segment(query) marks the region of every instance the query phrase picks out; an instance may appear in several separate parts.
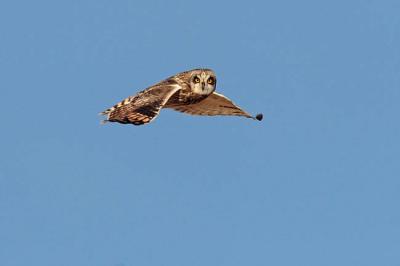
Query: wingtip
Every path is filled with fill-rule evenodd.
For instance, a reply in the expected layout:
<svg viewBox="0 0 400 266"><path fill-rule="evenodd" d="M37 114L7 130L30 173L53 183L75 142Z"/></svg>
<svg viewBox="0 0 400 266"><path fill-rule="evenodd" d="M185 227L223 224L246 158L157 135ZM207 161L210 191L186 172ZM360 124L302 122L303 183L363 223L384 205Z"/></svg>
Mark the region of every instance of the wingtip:
<svg viewBox="0 0 400 266"><path fill-rule="evenodd" d="M264 114L260 113L256 115L255 118L256 120L261 121L263 119L263 115Z"/></svg>

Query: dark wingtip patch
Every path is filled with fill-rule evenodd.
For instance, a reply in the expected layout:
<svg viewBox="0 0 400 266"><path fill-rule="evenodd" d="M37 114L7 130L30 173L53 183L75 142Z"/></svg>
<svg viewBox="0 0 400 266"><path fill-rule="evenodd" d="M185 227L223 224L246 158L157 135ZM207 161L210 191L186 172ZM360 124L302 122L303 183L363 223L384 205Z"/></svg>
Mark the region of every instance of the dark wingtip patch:
<svg viewBox="0 0 400 266"><path fill-rule="evenodd" d="M257 114L255 118L259 121L261 121L263 118L263 114L259 113L261 114Z"/></svg>

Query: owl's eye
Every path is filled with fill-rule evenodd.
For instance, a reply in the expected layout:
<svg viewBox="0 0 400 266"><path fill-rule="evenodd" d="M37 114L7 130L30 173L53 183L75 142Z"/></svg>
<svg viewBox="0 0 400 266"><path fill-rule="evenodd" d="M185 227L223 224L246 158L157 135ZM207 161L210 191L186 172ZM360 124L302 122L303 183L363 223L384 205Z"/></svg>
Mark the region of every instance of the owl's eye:
<svg viewBox="0 0 400 266"><path fill-rule="evenodd" d="M193 82L196 83L200 83L200 78L196 76L195 78L194 76Z"/></svg>
<svg viewBox="0 0 400 266"><path fill-rule="evenodd" d="M215 84L215 79L212 77L210 77L207 81L208 84L213 85Z"/></svg>

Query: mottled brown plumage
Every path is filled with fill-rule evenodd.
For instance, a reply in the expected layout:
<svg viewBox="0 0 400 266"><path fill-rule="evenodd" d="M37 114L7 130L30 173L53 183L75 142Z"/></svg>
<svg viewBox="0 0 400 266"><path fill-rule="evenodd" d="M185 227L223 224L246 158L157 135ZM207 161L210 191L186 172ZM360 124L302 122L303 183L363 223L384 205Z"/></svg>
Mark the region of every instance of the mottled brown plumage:
<svg viewBox="0 0 400 266"><path fill-rule="evenodd" d="M210 116L219 115L225 115L242 116L258 120L262 120L262 113L254 117L241 109L230 100L224 96L215 92L216 84L216 77L213 71L209 69L194 69L194 70L183 72L171 77L152 86L140 92L134 96L130 96L117 104L101 113L103 115L107 115L107 119L103 122L116 122L124 124L129 124L140 125L151 122L159 113L162 108L171 108L178 111L194 115L206 115Z"/></svg>

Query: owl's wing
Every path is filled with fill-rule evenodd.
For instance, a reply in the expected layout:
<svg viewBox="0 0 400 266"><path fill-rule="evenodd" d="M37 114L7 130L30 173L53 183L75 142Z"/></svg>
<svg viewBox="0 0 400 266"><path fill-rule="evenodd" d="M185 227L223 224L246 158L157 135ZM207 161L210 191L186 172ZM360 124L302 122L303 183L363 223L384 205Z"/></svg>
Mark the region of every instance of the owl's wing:
<svg viewBox="0 0 400 266"><path fill-rule="evenodd" d="M107 115L107 119L102 122L116 122L124 124L128 124L141 125L150 122L159 114L160 110L174 93L182 88L176 83L167 83L160 83L138 93L137 95L128 97L114 106L100 113L102 115Z"/></svg>
<svg viewBox="0 0 400 266"><path fill-rule="evenodd" d="M203 100L197 103L183 106L175 106L171 108L181 112L193 115L205 115L210 116L223 115L238 116L242 116L253 119L262 120L262 114L259 114L254 117L249 114L236 105L229 99L223 95L214 92Z"/></svg>

